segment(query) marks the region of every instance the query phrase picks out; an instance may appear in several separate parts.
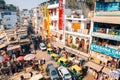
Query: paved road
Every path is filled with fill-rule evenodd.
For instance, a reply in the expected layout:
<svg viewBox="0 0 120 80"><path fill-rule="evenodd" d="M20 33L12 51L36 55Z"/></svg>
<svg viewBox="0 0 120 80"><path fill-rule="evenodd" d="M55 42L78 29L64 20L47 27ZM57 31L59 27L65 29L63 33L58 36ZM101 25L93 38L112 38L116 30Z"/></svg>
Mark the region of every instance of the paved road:
<svg viewBox="0 0 120 80"><path fill-rule="evenodd" d="M55 61L51 61L49 55L45 52L47 51L43 51L37 50L36 57L36 59L40 59L45 58L46 60L46 64L43 66L45 70L47 64L52 63L53 63L55 67L58 67L57 63ZM15 74L11 79L12 80L20 80L20 76L23 75L26 77L24 78L30 78L30 76L29 72L31 69L32 68L28 68L27 72L23 72ZM93 80L93 79L92 75L88 73L88 75L82 80ZM45 75L47 74L45 73L42 74L47 78L49 77ZM33 71L34 75L37 73L39 72Z"/></svg>
<svg viewBox="0 0 120 80"><path fill-rule="evenodd" d="M45 58L46 60L46 64L53 63L56 68L58 66L56 62L52 61L51 61L49 56L46 52L45 50L44 52L39 50L38 49L36 56L37 59L40 59ZM88 73L88 75L82 80L93 80L93 78L92 74Z"/></svg>

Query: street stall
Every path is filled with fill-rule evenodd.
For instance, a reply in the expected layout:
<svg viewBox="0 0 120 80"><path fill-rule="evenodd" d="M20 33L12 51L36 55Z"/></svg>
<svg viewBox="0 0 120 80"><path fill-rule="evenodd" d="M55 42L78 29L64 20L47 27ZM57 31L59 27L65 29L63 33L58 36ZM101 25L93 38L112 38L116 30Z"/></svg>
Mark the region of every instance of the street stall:
<svg viewBox="0 0 120 80"><path fill-rule="evenodd" d="M97 72L100 72L102 69L104 67L93 62L89 61L90 62L87 62L82 66L87 67L88 67L88 70L95 78L97 74L98 76Z"/></svg>

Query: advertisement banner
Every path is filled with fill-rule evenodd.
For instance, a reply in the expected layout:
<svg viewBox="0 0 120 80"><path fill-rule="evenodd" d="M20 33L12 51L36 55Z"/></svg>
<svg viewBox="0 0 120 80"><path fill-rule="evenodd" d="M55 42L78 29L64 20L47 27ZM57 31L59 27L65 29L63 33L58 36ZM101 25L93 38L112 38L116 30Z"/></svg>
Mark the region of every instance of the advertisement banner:
<svg viewBox="0 0 120 80"><path fill-rule="evenodd" d="M63 0L59 0L59 19L58 23L59 21L58 26L59 26L59 30L62 30L63 24Z"/></svg>
<svg viewBox="0 0 120 80"><path fill-rule="evenodd" d="M97 52L107 55L112 57L119 58L120 60L120 50L116 50L111 48L109 48L102 46L97 45L93 43L90 45L90 49Z"/></svg>

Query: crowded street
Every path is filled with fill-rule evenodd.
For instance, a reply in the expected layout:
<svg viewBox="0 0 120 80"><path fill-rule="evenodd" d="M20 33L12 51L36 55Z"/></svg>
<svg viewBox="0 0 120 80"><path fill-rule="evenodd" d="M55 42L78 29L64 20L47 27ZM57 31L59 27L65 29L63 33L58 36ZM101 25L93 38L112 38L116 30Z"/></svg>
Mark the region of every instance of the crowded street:
<svg viewBox="0 0 120 80"><path fill-rule="evenodd" d="M0 80L120 80L120 0L31 0L27 1L23 0L0 0Z"/></svg>

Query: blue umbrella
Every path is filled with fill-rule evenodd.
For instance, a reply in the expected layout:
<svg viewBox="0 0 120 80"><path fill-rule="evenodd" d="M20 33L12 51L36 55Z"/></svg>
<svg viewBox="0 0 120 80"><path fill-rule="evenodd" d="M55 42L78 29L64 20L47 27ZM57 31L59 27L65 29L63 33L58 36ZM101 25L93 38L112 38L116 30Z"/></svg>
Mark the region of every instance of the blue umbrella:
<svg viewBox="0 0 120 80"><path fill-rule="evenodd" d="M4 60L3 56L0 56L0 62L3 62Z"/></svg>

